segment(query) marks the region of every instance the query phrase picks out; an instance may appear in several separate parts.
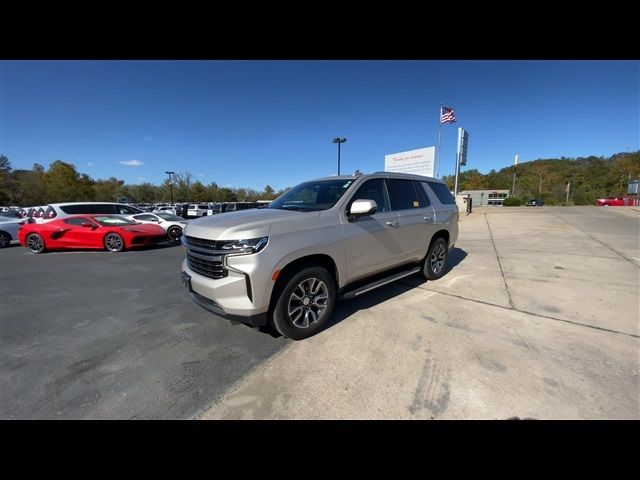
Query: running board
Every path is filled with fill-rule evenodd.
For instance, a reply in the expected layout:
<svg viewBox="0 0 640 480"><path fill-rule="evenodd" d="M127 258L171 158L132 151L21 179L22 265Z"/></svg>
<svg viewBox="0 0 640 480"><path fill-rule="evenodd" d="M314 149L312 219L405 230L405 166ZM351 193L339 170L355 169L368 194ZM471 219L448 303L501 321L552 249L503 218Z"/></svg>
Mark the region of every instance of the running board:
<svg viewBox="0 0 640 480"><path fill-rule="evenodd" d="M386 277L361 287L352 291L347 292L339 296L338 300L353 298L382 286L414 274L420 272L420 267L416 267L411 270L397 273L388 277Z"/></svg>

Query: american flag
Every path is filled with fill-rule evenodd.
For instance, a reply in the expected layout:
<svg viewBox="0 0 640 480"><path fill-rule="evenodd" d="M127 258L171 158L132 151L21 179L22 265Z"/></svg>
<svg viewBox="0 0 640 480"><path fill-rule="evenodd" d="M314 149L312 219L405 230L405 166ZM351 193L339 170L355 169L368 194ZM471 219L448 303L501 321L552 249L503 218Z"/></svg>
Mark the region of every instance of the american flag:
<svg viewBox="0 0 640 480"><path fill-rule="evenodd" d="M457 120L456 119L454 112L452 108L442 106L441 109L440 124L446 123L453 123Z"/></svg>

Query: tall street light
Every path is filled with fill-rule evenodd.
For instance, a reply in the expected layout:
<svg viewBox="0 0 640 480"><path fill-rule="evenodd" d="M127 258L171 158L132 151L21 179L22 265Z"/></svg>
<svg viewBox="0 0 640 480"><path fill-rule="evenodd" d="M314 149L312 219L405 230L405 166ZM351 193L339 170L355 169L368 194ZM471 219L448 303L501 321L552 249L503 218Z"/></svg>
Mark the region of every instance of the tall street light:
<svg viewBox="0 0 640 480"><path fill-rule="evenodd" d="M175 172L171 171L165 171L166 174L168 174L169 178L170 193L171 203L173 206L173 201L172 184L172 179L171 175L175 175Z"/></svg>
<svg viewBox="0 0 640 480"><path fill-rule="evenodd" d="M340 146L341 144L346 142L347 140L346 138L342 137L337 137L332 140L332 143L337 143L338 145L338 175L340 175Z"/></svg>

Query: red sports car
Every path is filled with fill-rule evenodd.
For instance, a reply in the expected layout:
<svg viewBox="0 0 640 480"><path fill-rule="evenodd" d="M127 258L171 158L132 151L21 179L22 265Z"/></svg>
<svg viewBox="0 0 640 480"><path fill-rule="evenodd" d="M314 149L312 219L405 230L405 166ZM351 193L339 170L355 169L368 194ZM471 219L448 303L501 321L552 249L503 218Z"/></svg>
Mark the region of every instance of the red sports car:
<svg viewBox="0 0 640 480"><path fill-rule="evenodd" d="M118 215L94 215L73 216L38 224L25 224L20 227L18 234L20 244L27 247L32 253L41 253L47 250L80 249L104 249L114 252L122 251L126 248L133 248L151 245L168 239L165 231L161 226L141 224Z"/></svg>

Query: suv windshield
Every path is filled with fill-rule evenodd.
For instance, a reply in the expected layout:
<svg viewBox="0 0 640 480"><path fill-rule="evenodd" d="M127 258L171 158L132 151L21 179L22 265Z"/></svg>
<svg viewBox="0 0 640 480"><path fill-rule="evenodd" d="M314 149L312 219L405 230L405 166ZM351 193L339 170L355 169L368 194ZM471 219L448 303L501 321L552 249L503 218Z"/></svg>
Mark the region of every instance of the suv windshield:
<svg viewBox="0 0 640 480"><path fill-rule="evenodd" d="M301 211L315 211L326 210L333 207L351 185L354 181L350 179L337 179L333 180L329 180L306 182L298 185L294 187L269 204L268 209L279 209Z"/></svg>
<svg viewBox="0 0 640 480"><path fill-rule="evenodd" d="M120 216L114 216L94 216L93 219L99 223L104 226L115 226L134 225L138 223L133 221L132 221Z"/></svg>

